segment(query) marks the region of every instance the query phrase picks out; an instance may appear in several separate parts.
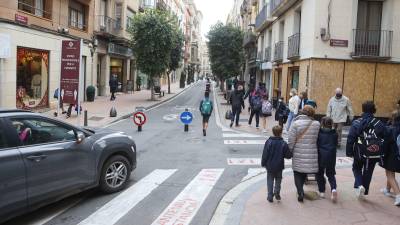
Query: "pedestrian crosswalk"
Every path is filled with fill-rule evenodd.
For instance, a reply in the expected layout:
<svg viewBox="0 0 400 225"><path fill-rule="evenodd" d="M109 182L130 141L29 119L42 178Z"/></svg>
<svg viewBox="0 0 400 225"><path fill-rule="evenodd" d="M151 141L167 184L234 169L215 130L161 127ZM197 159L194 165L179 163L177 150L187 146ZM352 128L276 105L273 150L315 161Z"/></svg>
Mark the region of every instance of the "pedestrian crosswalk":
<svg viewBox="0 0 400 225"><path fill-rule="evenodd" d="M223 141L225 145L264 145L266 140L268 137L260 135L248 133L239 132L231 130L229 131L223 131L222 135L224 140Z"/></svg>

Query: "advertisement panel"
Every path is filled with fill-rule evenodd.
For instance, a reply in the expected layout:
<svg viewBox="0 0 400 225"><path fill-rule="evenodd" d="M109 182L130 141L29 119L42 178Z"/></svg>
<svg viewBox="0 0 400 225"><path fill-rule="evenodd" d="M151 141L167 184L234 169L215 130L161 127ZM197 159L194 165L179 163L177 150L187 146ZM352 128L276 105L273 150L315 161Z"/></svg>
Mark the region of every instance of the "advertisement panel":
<svg viewBox="0 0 400 225"><path fill-rule="evenodd" d="M62 41L61 64L60 90L60 93L63 103L78 104L79 84L80 71L81 47L81 41L71 40Z"/></svg>

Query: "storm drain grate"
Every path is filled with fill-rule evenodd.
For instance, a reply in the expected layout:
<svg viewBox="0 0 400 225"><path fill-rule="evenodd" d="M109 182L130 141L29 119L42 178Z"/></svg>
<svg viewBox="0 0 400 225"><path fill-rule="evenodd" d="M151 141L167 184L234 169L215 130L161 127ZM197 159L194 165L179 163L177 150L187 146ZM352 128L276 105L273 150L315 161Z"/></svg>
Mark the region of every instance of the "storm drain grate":
<svg viewBox="0 0 400 225"><path fill-rule="evenodd" d="M93 116L89 118L89 120L98 121L99 121L105 118L106 117L104 117Z"/></svg>

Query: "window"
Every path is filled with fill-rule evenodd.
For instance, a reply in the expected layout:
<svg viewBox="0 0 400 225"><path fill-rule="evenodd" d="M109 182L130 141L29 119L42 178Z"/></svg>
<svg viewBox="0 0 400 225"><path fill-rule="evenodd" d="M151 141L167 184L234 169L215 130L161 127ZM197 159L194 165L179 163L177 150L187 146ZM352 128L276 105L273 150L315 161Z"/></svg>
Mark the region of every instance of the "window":
<svg viewBox="0 0 400 225"><path fill-rule="evenodd" d="M84 30L86 29L86 25L85 10L86 6L78 2L74 1L70 1L69 4L69 26L82 30Z"/></svg>
<svg viewBox="0 0 400 225"><path fill-rule="evenodd" d="M36 16L45 18L50 19L51 19L51 10L52 4L51 6L52 1L50 0L18 0L18 9L32 14Z"/></svg>
<svg viewBox="0 0 400 225"><path fill-rule="evenodd" d="M129 29L133 24L133 18L135 14L136 13L128 8L127 11L126 25L126 29Z"/></svg>
<svg viewBox="0 0 400 225"><path fill-rule="evenodd" d="M31 145L48 143L57 142L68 141L72 141L76 139L75 134L73 129L69 127L60 125L56 123L50 122L45 120L33 118L34 119L11 119L12 123L18 134L19 138L24 145Z"/></svg>
<svg viewBox="0 0 400 225"><path fill-rule="evenodd" d="M0 128L0 149L6 148L9 147L7 141L7 139L6 139L4 131Z"/></svg>
<svg viewBox="0 0 400 225"><path fill-rule="evenodd" d="M115 17L116 23L116 27L114 28L119 29L121 28L122 18L122 4L120 3L116 3L115 6Z"/></svg>

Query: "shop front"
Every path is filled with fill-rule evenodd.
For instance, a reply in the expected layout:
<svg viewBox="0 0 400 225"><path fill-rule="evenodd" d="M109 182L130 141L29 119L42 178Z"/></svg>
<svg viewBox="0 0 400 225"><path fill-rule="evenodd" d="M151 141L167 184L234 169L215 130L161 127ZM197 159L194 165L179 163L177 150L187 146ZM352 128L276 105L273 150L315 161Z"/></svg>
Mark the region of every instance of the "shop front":
<svg viewBox="0 0 400 225"><path fill-rule="evenodd" d="M117 91L120 92L122 92L124 88L123 82L124 74L124 60L122 59L116 58L112 58L111 56L110 61L110 79L112 75L113 76L116 76L118 81L118 87Z"/></svg>
<svg viewBox="0 0 400 225"><path fill-rule="evenodd" d="M16 107L20 109L33 110L39 110L44 109L49 107L49 51L42 50L22 47L17 47L17 69L16 77L17 75L16 90Z"/></svg>

